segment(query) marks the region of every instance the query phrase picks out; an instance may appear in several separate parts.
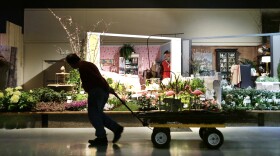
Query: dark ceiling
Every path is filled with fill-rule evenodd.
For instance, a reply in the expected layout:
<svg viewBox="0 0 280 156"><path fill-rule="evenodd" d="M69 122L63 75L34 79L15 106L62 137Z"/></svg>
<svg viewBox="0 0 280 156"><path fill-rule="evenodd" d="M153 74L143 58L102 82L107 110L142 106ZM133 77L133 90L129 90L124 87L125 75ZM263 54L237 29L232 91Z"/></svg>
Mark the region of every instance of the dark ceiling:
<svg viewBox="0 0 280 156"><path fill-rule="evenodd" d="M261 0L22 0L19 2L17 0L10 0L6 2L13 5L16 4L25 8L83 8L280 8L280 0L267 0L269 1ZM12 2L14 1L17 3Z"/></svg>
<svg viewBox="0 0 280 156"><path fill-rule="evenodd" d="M6 21L9 21L23 27L24 21L24 16L23 16L25 8L109 8L170 8L211 8L215 9L220 8L243 8L276 9L276 12L271 12L267 13L267 16L273 16L274 20L277 21L279 20L279 11L277 11L280 7L280 0L225 0L20 0L9 0L4 3L0 5L0 33L5 31Z"/></svg>

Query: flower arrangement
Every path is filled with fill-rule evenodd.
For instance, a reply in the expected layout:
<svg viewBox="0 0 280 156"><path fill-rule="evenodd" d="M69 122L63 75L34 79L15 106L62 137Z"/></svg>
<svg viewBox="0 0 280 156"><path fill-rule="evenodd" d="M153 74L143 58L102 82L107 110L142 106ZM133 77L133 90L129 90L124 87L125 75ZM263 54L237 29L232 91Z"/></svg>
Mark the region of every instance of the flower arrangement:
<svg viewBox="0 0 280 156"><path fill-rule="evenodd" d="M136 100L136 102L139 106L139 110L147 111L148 110L154 110L158 109L158 97L159 97L158 93L156 93L152 94L147 92L143 92Z"/></svg>
<svg viewBox="0 0 280 156"><path fill-rule="evenodd" d="M179 75L175 75L174 79L172 81L170 80L164 79L161 84L161 89L164 93L161 97L162 99L166 98L170 98L170 97L181 100L182 103L185 104L184 108L188 108L187 107L190 109L196 105L193 103L197 103L200 102L197 96L191 93L190 94L190 90L198 90L204 93L206 92L206 88L204 84L204 80L200 78L197 77L190 79L183 78Z"/></svg>
<svg viewBox="0 0 280 156"><path fill-rule="evenodd" d="M87 100L82 100L84 101L73 101L73 102L66 105L65 108L66 110L75 111L83 111L87 110L87 104L88 104Z"/></svg>
<svg viewBox="0 0 280 156"><path fill-rule="evenodd" d="M202 109L213 112L219 112L222 110L218 107L220 106L218 105L216 100L214 99L210 100L207 100L203 102L202 103Z"/></svg>
<svg viewBox="0 0 280 156"><path fill-rule="evenodd" d="M0 91L0 110L3 111L27 111L32 109L36 103L37 101L36 97L32 94L32 90L28 91L30 92L21 91L23 87L19 86L18 87L12 88L10 87L5 89L4 93Z"/></svg>

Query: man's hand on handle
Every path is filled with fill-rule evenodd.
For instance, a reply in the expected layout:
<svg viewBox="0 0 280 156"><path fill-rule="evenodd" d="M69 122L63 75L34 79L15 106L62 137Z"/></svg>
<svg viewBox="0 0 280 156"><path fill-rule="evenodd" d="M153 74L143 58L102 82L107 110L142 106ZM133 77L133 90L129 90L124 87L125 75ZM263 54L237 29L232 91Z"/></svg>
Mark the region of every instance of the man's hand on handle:
<svg viewBox="0 0 280 156"><path fill-rule="evenodd" d="M109 93L111 94L115 94L115 92L113 88L111 87L109 87Z"/></svg>

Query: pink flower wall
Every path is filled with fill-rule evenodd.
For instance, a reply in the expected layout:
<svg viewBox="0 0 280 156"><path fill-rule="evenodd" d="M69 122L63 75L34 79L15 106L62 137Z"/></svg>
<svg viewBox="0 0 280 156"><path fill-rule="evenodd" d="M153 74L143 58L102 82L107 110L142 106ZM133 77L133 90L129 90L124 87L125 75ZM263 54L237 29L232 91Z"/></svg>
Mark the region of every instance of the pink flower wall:
<svg viewBox="0 0 280 156"><path fill-rule="evenodd" d="M122 45L115 45L113 46L101 46L100 52L100 59L113 59L115 63L114 63L117 68L119 65L119 49L120 49ZM148 50L146 45L135 45L134 47L135 53L139 54L139 73L140 75L143 71L144 70L149 69L149 63L148 54ZM150 47L149 45L149 50L150 66L151 66L153 62L157 60L159 57L159 55L160 45L151 45ZM108 71L109 69L110 71L110 67L107 66L106 68L104 65L103 69Z"/></svg>

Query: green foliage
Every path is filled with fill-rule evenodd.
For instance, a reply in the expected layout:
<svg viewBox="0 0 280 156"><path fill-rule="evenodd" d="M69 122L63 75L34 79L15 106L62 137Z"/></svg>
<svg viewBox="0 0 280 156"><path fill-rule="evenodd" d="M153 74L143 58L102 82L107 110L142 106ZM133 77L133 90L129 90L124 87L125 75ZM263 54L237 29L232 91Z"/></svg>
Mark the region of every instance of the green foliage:
<svg viewBox="0 0 280 156"><path fill-rule="evenodd" d="M256 68L257 66L257 62L255 61L253 61L249 59L243 58L241 58L239 59L240 63L245 65L250 64L251 66L251 68Z"/></svg>
<svg viewBox="0 0 280 156"><path fill-rule="evenodd" d="M124 57L125 60L131 59L130 58L133 51L134 53L134 49L132 45L128 44L125 44L121 47L120 52L120 57Z"/></svg>
<svg viewBox="0 0 280 156"><path fill-rule="evenodd" d="M229 111L240 110L249 110L253 109L258 110L263 110L280 109L279 105L279 101L271 100L270 101L267 99L279 99L280 97L280 92L273 92L264 90L248 89L234 89L232 90L224 90L222 93L222 106L223 110ZM249 103L251 104L243 104L245 97L249 97L251 102Z"/></svg>
<svg viewBox="0 0 280 156"><path fill-rule="evenodd" d="M140 96L136 99L132 99L132 103L133 102L138 105L139 110L145 111L152 110L156 110L158 109L157 105L158 107L158 97L156 96L152 96L149 94L142 94L142 96Z"/></svg>
<svg viewBox="0 0 280 156"><path fill-rule="evenodd" d="M160 85L161 89L164 91L172 90L176 92L176 94L180 94L178 93L186 90L185 89L186 85L190 85L190 82L192 81L188 80L184 80L180 79L180 76L175 76L174 79L175 77L175 81L170 81L166 84L168 85L163 84L163 81Z"/></svg>
<svg viewBox="0 0 280 156"><path fill-rule="evenodd" d="M280 80L280 59L277 67L277 75L279 80Z"/></svg>
<svg viewBox="0 0 280 156"><path fill-rule="evenodd" d="M111 85L113 84L113 79L111 78L107 78L106 80L110 86Z"/></svg>
<svg viewBox="0 0 280 156"><path fill-rule="evenodd" d="M126 86L125 88L124 84L117 82L113 82L115 83L109 84L111 88L112 87L114 89L117 94L125 95L127 93L126 90Z"/></svg>
<svg viewBox="0 0 280 156"><path fill-rule="evenodd" d="M113 106L116 107L120 107L118 106L122 105L121 101L115 97L111 96L110 96L107 103L115 105Z"/></svg>
<svg viewBox="0 0 280 156"><path fill-rule="evenodd" d="M276 77L275 77L261 76L257 78L256 81L257 82L279 82L279 79Z"/></svg>
<svg viewBox="0 0 280 156"><path fill-rule="evenodd" d="M70 72L70 74L68 82L68 84L75 84L74 90L77 90L75 91L80 92L81 87L79 86L81 86L81 82L79 73L77 69L74 69L70 70L69 74Z"/></svg>
<svg viewBox="0 0 280 156"><path fill-rule="evenodd" d="M35 96L34 96L32 92L22 92L20 100L18 104L19 111L20 110L24 111L28 111L32 110L32 109L35 105L37 101Z"/></svg>
<svg viewBox="0 0 280 156"><path fill-rule="evenodd" d="M82 101L87 99L88 95L86 94L69 94L72 96L72 100L75 101Z"/></svg>
<svg viewBox="0 0 280 156"><path fill-rule="evenodd" d="M138 111L139 110L139 106L133 102L128 102L126 103L129 108L133 111ZM115 111L128 111L128 109L123 105L118 106L120 107L116 107L112 110Z"/></svg>
<svg viewBox="0 0 280 156"><path fill-rule="evenodd" d="M63 90L59 92L57 92L50 88L44 87L42 88L38 88L33 91L34 96L37 98L37 101L44 102L62 102L67 100L66 95L67 97L67 93L64 91Z"/></svg>
<svg viewBox="0 0 280 156"><path fill-rule="evenodd" d="M190 86L192 90L198 89L205 93L206 89L204 85L204 80L196 77L194 78L190 81Z"/></svg>

